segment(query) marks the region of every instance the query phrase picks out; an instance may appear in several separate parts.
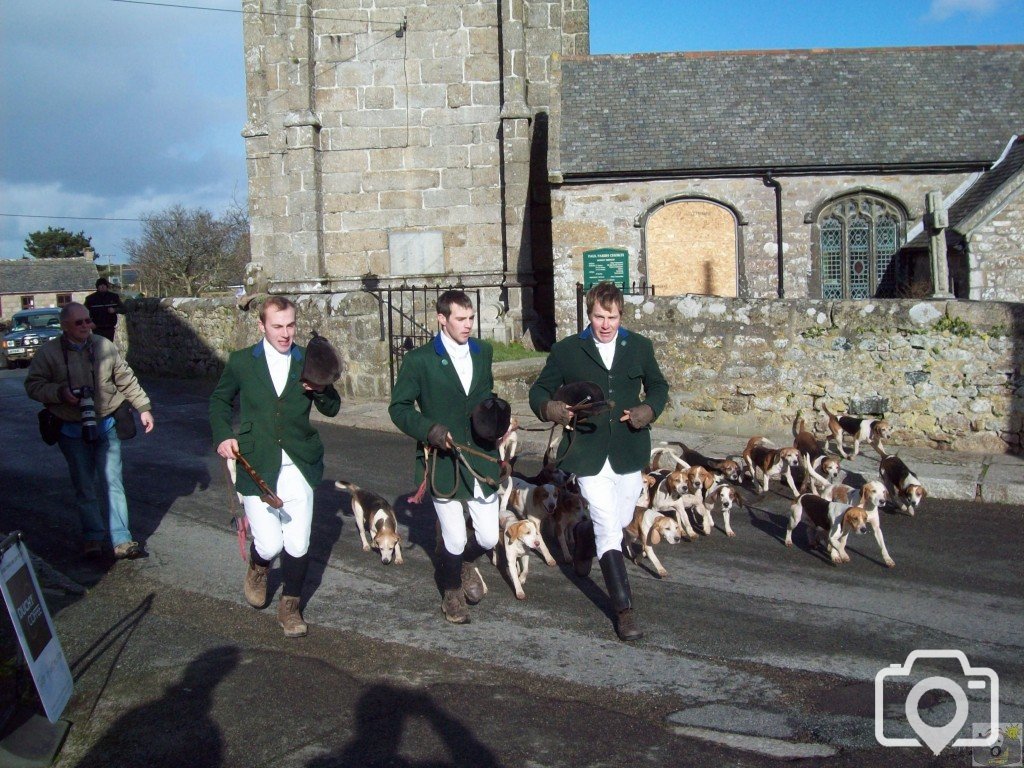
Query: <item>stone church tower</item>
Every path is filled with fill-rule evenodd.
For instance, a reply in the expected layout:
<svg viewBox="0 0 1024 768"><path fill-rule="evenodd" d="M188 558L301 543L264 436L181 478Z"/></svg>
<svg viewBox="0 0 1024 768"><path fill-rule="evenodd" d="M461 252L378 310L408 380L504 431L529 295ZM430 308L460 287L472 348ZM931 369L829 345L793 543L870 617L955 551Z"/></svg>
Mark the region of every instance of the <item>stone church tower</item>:
<svg viewBox="0 0 1024 768"><path fill-rule="evenodd" d="M589 53L589 0L309 0L256 0L243 2L248 120L245 128L253 262L271 292L293 294L340 292L375 286L460 284L483 289L479 315L487 333L500 339L516 339L542 315L551 316L551 256L550 206L546 170L548 117L561 56Z"/></svg>

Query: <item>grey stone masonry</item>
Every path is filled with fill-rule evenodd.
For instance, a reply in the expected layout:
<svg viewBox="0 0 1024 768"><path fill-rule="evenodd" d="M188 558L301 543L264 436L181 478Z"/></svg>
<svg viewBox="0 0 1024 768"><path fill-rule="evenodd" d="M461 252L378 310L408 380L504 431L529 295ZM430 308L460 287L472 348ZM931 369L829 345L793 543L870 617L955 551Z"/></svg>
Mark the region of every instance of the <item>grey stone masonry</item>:
<svg viewBox="0 0 1024 768"><path fill-rule="evenodd" d="M537 115L550 111L553 56L587 51L589 7L586 0L417 0L391 1L245 2L245 54L249 111L246 129L253 259L273 292L293 294L354 290L370 277L382 285L462 282L503 287L505 335L518 339L532 319L533 246L529 220L531 167L544 159L533 152L533 129Z"/></svg>
<svg viewBox="0 0 1024 768"><path fill-rule="evenodd" d="M989 452L1021 452L1024 445L1024 385L1019 362L1024 353L1024 304L990 302L747 300L688 296L651 298L627 297L622 325L651 339L671 388L669 405L659 425L747 437L756 434L786 434L798 410L824 438L823 404L835 411L886 417L895 427L892 445ZM119 324L118 341L138 373L182 377L217 377L229 351L257 342L258 302L243 312L229 299L142 299L128 302L127 323ZM388 345L382 338L379 305L371 293L353 292L330 296L298 297L299 343L306 343L314 330L331 340L347 367L338 388L345 398L385 402L390 396ZM544 360L532 359L495 366L496 390L508 400L523 401Z"/></svg>

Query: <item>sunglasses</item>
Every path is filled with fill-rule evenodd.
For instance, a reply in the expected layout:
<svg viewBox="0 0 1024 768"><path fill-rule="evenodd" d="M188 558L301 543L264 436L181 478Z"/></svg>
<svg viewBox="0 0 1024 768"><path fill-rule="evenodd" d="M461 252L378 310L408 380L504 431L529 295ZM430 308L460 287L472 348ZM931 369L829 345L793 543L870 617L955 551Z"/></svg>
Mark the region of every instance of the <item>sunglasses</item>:
<svg viewBox="0 0 1024 768"><path fill-rule="evenodd" d="M89 325L94 322L89 318L79 319L72 321L72 325L79 326Z"/></svg>

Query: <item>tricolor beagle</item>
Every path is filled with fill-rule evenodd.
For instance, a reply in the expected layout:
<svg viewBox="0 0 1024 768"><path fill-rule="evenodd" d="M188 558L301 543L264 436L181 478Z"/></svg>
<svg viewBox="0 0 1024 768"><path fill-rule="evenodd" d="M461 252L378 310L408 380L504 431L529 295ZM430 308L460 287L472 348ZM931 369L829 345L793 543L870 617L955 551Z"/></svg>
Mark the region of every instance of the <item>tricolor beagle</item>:
<svg viewBox="0 0 1024 768"><path fill-rule="evenodd" d="M401 550L401 537L397 529L397 520L390 504L382 497L375 493L360 488L354 484L346 481L335 481L336 489L347 491L350 495L351 504L362 546L363 551L370 551L371 547L379 551L382 563L389 565L392 561L400 565L404 563ZM369 532L370 539L366 538Z"/></svg>
<svg viewBox="0 0 1024 768"><path fill-rule="evenodd" d="M826 489L822 495L826 500L835 501L860 507L867 513L869 525L872 529L884 561L887 567L895 567L895 562L890 555L885 544L880 525L880 513L882 507L888 499L888 493L884 484L880 481L868 481L859 489L855 489L850 486L842 484L835 484Z"/></svg>
<svg viewBox="0 0 1024 768"><path fill-rule="evenodd" d="M802 490L809 492L819 493L826 486L839 483L841 468L839 459L828 455L822 451L814 434L806 429L805 422L799 411L793 424L794 446L800 452L804 466L805 478Z"/></svg>
<svg viewBox="0 0 1024 768"><path fill-rule="evenodd" d="M795 498L800 495L793 480L792 469L800 465L800 453L795 447L776 448L772 442L763 436L755 436L750 438L743 452L743 456L749 470L752 480L762 493L769 491L769 477L778 477L780 482L785 479Z"/></svg>
<svg viewBox="0 0 1024 768"><path fill-rule="evenodd" d="M827 406L823 404L823 408L828 417L828 428L832 438L836 443L838 451L844 458L849 458L843 446L844 434L852 436L853 442L853 456L858 455L860 442L867 442L872 445L879 454L885 456L886 452L882 441L891 437L892 427L885 419L861 418L845 415L840 416L830 411Z"/></svg>
<svg viewBox="0 0 1024 768"><path fill-rule="evenodd" d="M892 455L883 455L879 465L879 473L882 480L890 491L890 498L894 500L901 511L913 516L923 499L927 496L927 492L921 482L898 456Z"/></svg>
<svg viewBox="0 0 1024 768"><path fill-rule="evenodd" d="M800 522L804 522L810 530L809 539L812 544L823 537L827 542L827 547L832 563L837 565L850 560L845 550L846 540L851 532L866 533L868 526L868 515L864 509L839 502L831 502L813 494L802 494L792 504L789 524L785 539L786 547L792 547L792 532Z"/></svg>

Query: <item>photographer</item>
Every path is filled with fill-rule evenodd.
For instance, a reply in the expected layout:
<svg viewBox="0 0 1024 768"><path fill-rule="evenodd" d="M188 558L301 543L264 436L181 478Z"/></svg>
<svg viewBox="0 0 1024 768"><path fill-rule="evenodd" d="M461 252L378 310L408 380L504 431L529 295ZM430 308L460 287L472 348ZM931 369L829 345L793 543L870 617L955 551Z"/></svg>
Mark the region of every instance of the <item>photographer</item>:
<svg viewBox="0 0 1024 768"><path fill-rule="evenodd" d="M144 554L139 544L132 539L128 526L128 509L122 481L121 440L134 435L134 420L128 408L129 404L140 412L140 419L146 433L152 431L154 424L149 398L113 343L93 333L92 321L86 306L70 302L61 309L62 336L51 340L40 348L32 361L24 384L29 397L41 403L62 422L57 442L67 462L75 491L84 538L83 551L86 557L95 558L103 554L105 541L110 541L116 559L135 558ZM105 490L107 497L108 521L102 518L99 489Z"/></svg>

